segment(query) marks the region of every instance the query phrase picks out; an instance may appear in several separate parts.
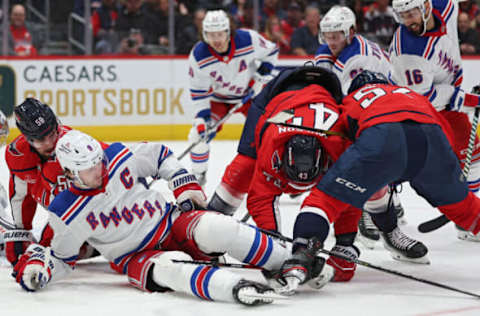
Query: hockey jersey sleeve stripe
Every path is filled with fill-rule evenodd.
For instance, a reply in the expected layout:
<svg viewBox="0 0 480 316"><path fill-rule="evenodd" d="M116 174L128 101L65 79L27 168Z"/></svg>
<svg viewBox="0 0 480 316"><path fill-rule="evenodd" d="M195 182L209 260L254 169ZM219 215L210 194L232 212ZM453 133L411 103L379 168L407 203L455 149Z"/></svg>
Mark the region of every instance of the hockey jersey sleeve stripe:
<svg viewBox="0 0 480 316"><path fill-rule="evenodd" d="M161 150L159 155L157 168L160 169L160 168L162 164L165 160L166 159L172 155L173 153L169 148L163 145L162 144Z"/></svg>
<svg viewBox="0 0 480 316"><path fill-rule="evenodd" d="M109 170L109 179L111 179L120 166L133 155L126 147L122 152L115 157L113 161L110 165Z"/></svg>
<svg viewBox="0 0 480 316"><path fill-rule="evenodd" d="M453 85L456 87L460 87L463 81L463 69L460 69L457 73L454 79Z"/></svg>
<svg viewBox="0 0 480 316"><path fill-rule="evenodd" d="M452 14L454 10L454 8L453 1L451 0L447 1L449 2L447 8L443 11L441 15L443 20L446 22L448 21Z"/></svg>
<svg viewBox="0 0 480 316"><path fill-rule="evenodd" d="M208 266L198 266L194 271L190 280L190 286L192 291L194 295L202 299L209 300L211 301L212 299L210 296L208 288L209 283L212 276L218 269L214 267Z"/></svg>
<svg viewBox="0 0 480 316"><path fill-rule="evenodd" d="M206 64L207 63L211 62L217 59L216 58L215 56L211 56L206 58L205 58L202 60L198 61L198 66L200 67Z"/></svg>
<svg viewBox="0 0 480 316"><path fill-rule="evenodd" d="M166 237L170 231L172 224L172 215L176 207L172 207L172 203L166 203L165 213L159 221L159 222L147 235L137 248L122 255L112 261L122 269L123 273L126 273L127 266L130 259L138 252L144 249L149 249L153 248L162 242L163 242ZM158 201L154 204L159 209Z"/></svg>
<svg viewBox="0 0 480 316"><path fill-rule="evenodd" d="M22 169L10 169L11 172L14 173L26 172L30 171L35 170L39 167L35 166L34 167Z"/></svg>
<svg viewBox="0 0 480 316"><path fill-rule="evenodd" d="M358 35L357 37L356 35L356 37L360 44L360 54L363 56L367 55L367 46L364 39L363 38L363 37Z"/></svg>
<svg viewBox="0 0 480 316"><path fill-rule="evenodd" d="M277 45L276 47L272 52L267 55L268 56L272 56L279 53L279 49Z"/></svg>
<svg viewBox="0 0 480 316"><path fill-rule="evenodd" d="M88 203L93 197L94 196L82 196L70 207L68 209L66 213L61 217L62 221L64 221L66 225L69 225L71 222L80 212Z"/></svg>

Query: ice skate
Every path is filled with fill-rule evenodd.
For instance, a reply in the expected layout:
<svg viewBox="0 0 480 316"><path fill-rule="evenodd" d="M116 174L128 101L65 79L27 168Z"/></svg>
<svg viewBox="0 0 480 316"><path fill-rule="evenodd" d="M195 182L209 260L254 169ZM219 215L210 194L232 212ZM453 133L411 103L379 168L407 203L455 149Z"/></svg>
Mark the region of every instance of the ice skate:
<svg viewBox="0 0 480 316"><path fill-rule="evenodd" d="M397 227L392 232L386 233L382 233L383 240L384 246L390 253L393 259L409 262L423 264L429 264L430 262L427 256L428 248L421 242L411 238L406 235Z"/></svg>

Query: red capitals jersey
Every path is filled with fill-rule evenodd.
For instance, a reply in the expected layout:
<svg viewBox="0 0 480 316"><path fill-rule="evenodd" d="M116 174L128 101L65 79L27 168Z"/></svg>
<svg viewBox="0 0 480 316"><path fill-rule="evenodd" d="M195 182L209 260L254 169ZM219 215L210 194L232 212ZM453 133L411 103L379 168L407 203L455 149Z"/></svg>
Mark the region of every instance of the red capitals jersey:
<svg viewBox="0 0 480 316"><path fill-rule="evenodd" d="M44 159L32 148L24 135L20 135L7 146L5 154L6 162L10 172L9 195L14 223L19 228L23 228L29 230L32 228L32 221L36 211L37 203L47 208L54 196L66 188L67 188L67 181L59 164L55 158ZM59 126L59 136L63 135L72 128L65 126Z"/></svg>
<svg viewBox="0 0 480 316"><path fill-rule="evenodd" d="M337 160L341 153L350 145L350 141L339 136L328 136L324 134L306 131L294 128L278 126L274 124L266 123L267 119L284 110L294 110L294 116L290 123L324 130L339 131L338 120L340 115L339 107L331 96L323 87L316 85L311 85L301 90L284 92L276 96L267 106L264 113L257 123L255 140L257 151L257 159L253 179L248 194L247 207L254 220L259 227L270 230L277 230L280 226L280 219L278 207L278 200L282 193L300 193L312 189L319 181L320 177L309 183L302 183L294 182L286 178L284 172L281 168L285 144L292 136L300 134L314 136L319 140L323 148L322 156L323 166L325 170L331 162Z"/></svg>
<svg viewBox="0 0 480 316"><path fill-rule="evenodd" d="M337 124L342 132L348 134L353 139L357 138L366 129L372 126L384 123L401 122L401 121L410 120L421 123L439 125L443 130L452 145L453 134L448 124L443 117L439 114L425 97L416 93L410 89L396 86L379 84L373 85L368 85L350 94L343 99L343 105L341 106L341 114ZM311 193L303 202L303 206L311 206L319 208L325 212L331 221L341 216L342 212L351 206L315 188Z"/></svg>
<svg viewBox="0 0 480 316"><path fill-rule="evenodd" d="M372 85L367 85L350 94L343 99L342 113L340 121L343 125L344 132L349 134L352 139L357 138L363 130L372 126L383 123L389 123L410 120L421 123L441 125L450 141L451 131L443 117L432 106L428 99L408 88L381 84L374 84Z"/></svg>

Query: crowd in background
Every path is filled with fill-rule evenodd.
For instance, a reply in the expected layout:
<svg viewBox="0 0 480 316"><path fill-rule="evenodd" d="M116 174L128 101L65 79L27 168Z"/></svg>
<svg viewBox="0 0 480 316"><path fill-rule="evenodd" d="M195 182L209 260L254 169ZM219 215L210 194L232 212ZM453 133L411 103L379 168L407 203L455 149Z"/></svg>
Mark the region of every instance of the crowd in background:
<svg viewBox="0 0 480 316"><path fill-rule="evenodd" d="M237 28L253 28L257 24L262 35L279 45L281 55L313 56L319 45L318 35L321 18L332 5L339 4L350 6L356 15L358 32L387 49L397 25L390 0L319 0L315 1L299 0L260 0L260 15L254 16L253 0L176 0L175 5L175 54L187 55L199 38L199 30L206 10L222 8L230 14ZM169 43L168 30L168 0L91 0L91 21L93 33L93 54L124 54L131 55L166 54ZM25 1L11 1L10 18L9 55L32 56L46 53L42 48L44 30L34 22L26 19ZM460 11L458 19L458 31L460 48L463 55L472 54L480 54L480 11L478 1L468 0L460 3ZM84 16L84 1L50 0L51 37L58 40L66 40L67 34L66 20L71 11Z"/></svg>

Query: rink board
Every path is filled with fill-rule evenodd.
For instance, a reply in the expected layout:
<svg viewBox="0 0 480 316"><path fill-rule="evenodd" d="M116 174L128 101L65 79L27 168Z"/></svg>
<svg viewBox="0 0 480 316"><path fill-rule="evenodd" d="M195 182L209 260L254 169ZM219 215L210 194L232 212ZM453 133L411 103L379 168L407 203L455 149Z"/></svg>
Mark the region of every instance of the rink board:
<svg viewBox="0 0 480 316"><path fill-rule="evenodd" d="M14 127L14 121L12 117L13 105L18 104L26 97L35 97L50 105L63 123L89 133L96 137L106 141L122 140L127 141L168 139L175 140L186 139L194 116L196 112L190 100L188 81L188 61L186 56L163 56L155 57L149 56L140 58L70 57L39 57L34 59L16 58L3 59L0 63L0 109L10 116L10 126ZM464 81L463 86L467 91L478 82L474 74L480 73L480 57L464 58ZM237 114L231 118L218 136L219 139L238 139L244 118ZM280 58L279 66L300 65L310 59L300 58ZM10 139L18 135L18 130L12 128Z"/></svg>

